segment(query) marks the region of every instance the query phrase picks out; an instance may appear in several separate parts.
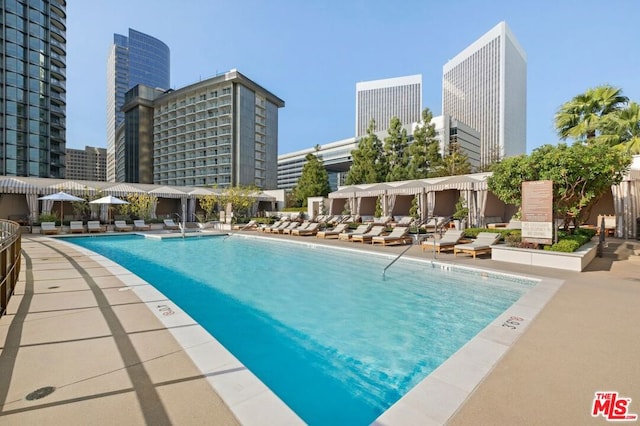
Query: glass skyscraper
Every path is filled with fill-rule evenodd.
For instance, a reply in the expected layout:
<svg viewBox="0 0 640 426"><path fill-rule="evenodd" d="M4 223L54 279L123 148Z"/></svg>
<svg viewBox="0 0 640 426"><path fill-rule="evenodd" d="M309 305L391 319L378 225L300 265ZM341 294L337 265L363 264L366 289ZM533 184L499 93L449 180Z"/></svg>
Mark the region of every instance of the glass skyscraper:
<svg viewBox="0 0 640 426"><path fill-rule="evenodd" d="M141 84L154 88L166 89L170 88L170 51L167 45L155 38L135 30L129 29L128 37L115 33L108 60L107 72L107 181L115 181L117 164L121 160L117 154L123 150L117 147L118 140L117 131L124 121L124 114L121 110L125 100L125 93L136 85Z"/></svg>
<svg viewBox="0 0 640 426"><path fill-rule="evenodd" d="M0 10L0 83L4 90L0 98L0 175L65 178L66 101L66 0L43 0L31 1L3 0Z"/></svg>

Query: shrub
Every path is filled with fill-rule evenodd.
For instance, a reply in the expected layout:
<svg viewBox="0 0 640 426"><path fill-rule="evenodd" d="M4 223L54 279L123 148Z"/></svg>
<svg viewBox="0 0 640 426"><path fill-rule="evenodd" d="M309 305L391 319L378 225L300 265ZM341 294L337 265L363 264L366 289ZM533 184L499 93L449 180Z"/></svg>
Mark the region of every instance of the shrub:
<svg viewBox="0 0 640 426"><path fill-rule="evenodd" d="M41 214L39 217L39 221L40 223L45 222L56 222L59 226L58 219L58 218L56 214Z"/></svg>
<svg viewBox="0 0 640 426"><path fill-rule="evenodd" d="M577 250L581 246L580 242L574 239L563 239L554 244L550 246L546 245L543 249L549 251L564 252L573 252Z"/></svg>
<svg viewBox="0 0 640 426"><path fill-rule="evenodd" d="M478 228L468 228L464 230L464 238L476 238L480 232L486 232L501 233L502 239L506 240L508 235L515 234L520 235L521 230L500 228L501 229Z"/></svg>

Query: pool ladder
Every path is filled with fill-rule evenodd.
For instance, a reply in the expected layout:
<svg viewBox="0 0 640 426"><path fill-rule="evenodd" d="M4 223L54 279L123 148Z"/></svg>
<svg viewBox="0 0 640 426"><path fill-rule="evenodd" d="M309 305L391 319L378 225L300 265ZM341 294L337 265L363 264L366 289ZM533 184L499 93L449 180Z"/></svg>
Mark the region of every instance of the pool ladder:
<svg viewBox="0 0 640 426"><path fill-rule="evenodd" d="M386 270L391 266L403 255L411 248L412 248L413 244L411 244L404 250L386 266L383 270L382 277L383 275L383 280L386 278L385 273L386 275Z"/></svg>
<svg viewBox="0 0 640 426"><path fill-rule="evenodd" d="M386 277L386 270L391 266L410 249L414 245L412 244L404 250L386 266L383 270L383 281ZM434 232L434 238L438 233L438 227L440 230L440 237L443 234L445 225L448 225L451 220L450 218L442 222L439 228L437 223L436 224ZM417 223L418 229L422 225L427 223L434 218L428 218L425 220ZM436 259L436 248L434 243L433 250L433 258Z"/></svg>

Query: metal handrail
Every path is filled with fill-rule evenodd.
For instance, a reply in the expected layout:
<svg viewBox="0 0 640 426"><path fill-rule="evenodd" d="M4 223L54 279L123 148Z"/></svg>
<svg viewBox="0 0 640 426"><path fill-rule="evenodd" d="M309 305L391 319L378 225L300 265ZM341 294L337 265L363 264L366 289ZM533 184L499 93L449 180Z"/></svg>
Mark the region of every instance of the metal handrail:
<svg viewBox="0 0 640 426"><path fill-rule="evenodd" d="M386 270L391 266L403 255L413 246L411 245L410 245L404 250L395 258L383 269L383 274L382 272L383 277L383 281L385 278Z"/></svg>
<svg viewBox="0 0 640 426"><path fill-rule="evenodd" d="M8 302L13 294L19 275L21 267L21 226L16 222L0 219L0 256L4 261L0 263L0 273L2 278L0 282L0 316L6 312Z"/></svg>

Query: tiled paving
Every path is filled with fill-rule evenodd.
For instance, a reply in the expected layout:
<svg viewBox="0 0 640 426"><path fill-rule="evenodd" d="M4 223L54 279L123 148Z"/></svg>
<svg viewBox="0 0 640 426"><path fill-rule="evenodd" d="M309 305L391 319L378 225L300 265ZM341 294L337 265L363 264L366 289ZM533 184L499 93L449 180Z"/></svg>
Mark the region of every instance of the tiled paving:
<svg viewBox="0 0 640 426"><path fill-rule="evenodd" d="M211 379L198 368L175 331L190 328L192 323L167 328L136 290L135 276L117 273L92 257L49 238L24 236L21 281L10 303L8 314L0 319L0 424L184 424L238 424L234 415L209 384ZM596 259L584 273L577 273L501 263L490 260L439 254L436 260L516 273L554 278L564 283L536 318L495 366L491 365L489 374L480 384L469 389L464 380L451 386L449 394L433 395L432 404L444 406L452 402L446 395L461 394L466 401L450 420L449 424L592 424L605 420L591 418L590 411L595 391L614 390L633 400L629 411L640 413L640 335L637 331L640 317L640 263L628 261L622 253L625 242L612 239L605 257ZM401 252L405 247L380 247L304 237L285 238L393 254ZM484 362L460 355L462 365L469 369L466 378L481 375L475 366ZM47 387L55 387L54 392L40 399L29 400L26 395ZM413 246L406 255L432 259L434 255ZM284 424L280 421L269 421L258 414L249 423ZM404 424L426 424L409 416ZM233 375L228 375L227 387L234 387ZM430 423L442 423L442 419L432 417Z"/></svg>

